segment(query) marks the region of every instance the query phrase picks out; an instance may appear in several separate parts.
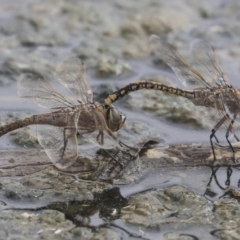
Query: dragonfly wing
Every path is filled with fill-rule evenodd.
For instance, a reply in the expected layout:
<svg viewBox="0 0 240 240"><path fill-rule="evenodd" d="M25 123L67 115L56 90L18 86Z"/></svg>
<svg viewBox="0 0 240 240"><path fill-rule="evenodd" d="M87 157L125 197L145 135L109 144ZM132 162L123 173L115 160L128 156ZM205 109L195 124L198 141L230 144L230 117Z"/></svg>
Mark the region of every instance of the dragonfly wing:
<svg viewBox="0 0 240 240"><path fill-rule="evenodd" d="M56 70L56 77L60 83L68 89L75 97L79 102L84 103L92 103L93 101L93 93L89 84L86 78L85 67L83 63L79 59L74 57L70 57L65 60L59 64Z"/></svg>
<svg viewBox="0 0 240 240"><path fill-rule="evenodd" d="M226 91L221 94L224 107L225 110L232 120L234 118L234 114L238 113L239 111L240 105L238 97L235 93L231 92L226 92Z"/></svg>
<svg viewBox="0 0 240 240"><path fill-rule="evenodd" d="M65 169L72 165L75 161L76 160L78 155L77 148L77 144L76 129L72 128L71 129L67 129L63 127L58 127L47 125L37 125L37 137L40 144L42 146L49 158L56 167L60 169Z"/></svg>
<svg viewBox="0 0 240 240"><path fill-rule="evenodd" d="M62 169L66 169L74 163L78 156L77 145L78 147L77 140L77 124L80 112L76 112L69 116L69 124L64 127L59 127L48 125L37 125L37 137L40 144L44 149L46 153L52 162L57 168Z"/></svg>
<svg viewBox="0 0 240 240"><path fill-rule="evenodd" d="M27 73L21 75L18 81L18 93L19 97L26 98L30 98L30 99L41 107L50 108L67 107L72 106L71 102L66 98L56 91L53 88L49 82L44 78L40 75L36 73Z"/></svg>
<svg viewBox="0 0 240 240"><path fill-rule="evenodd" d="M220 84L225 85L230 83L229 79L227 75L221 67L218 62L213 48L210 44L203 40L197 39L191 43L191 50L192 54L197 61L206 69L213 83L216 86Z"/></svg>
<svg viewBox="0 0 240 240"><path fill-rule="evenodd" d="M178 78L184 86L191 86L191 85L195 87L197 86L204 87L210 87L210 84L204 79L200 73L190 66L186 60L178 53L174 47L167 42L163 40L157 36L153 35L150 36L150 41L152 45L155 52L160 59L170 66Z"/></svg>

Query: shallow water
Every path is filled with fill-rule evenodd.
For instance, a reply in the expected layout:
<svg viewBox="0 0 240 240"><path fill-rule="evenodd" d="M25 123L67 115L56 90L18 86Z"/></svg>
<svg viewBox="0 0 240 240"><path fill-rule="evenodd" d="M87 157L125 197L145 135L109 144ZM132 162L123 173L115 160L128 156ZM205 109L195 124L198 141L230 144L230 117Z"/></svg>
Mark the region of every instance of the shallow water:
<svg viewBox="0 0 240 240"><path fill-rule="evenodd" d="M195 38L204 38L216 47L217 54L233 85L240 87L238 78L240 69L239 39L239 3L235 1L210 1L197 2L179 1L172 1L168 3L164 1L141 1L137 4L133 1L81 1L53 1L45 2L13 1L0 1L1 8L0 27L0 82L0 101L1 123L31 114L36 114L48 111L37 106L27 99L19 99L17 95L17 79L20 73L30 69L38 70L46 75L57 90L65 94L69 93L54 80L53 74L56 64L69 55L76 55L86 60L88 79L95 95L95 100L102 102L107 95L128 83L151 77L160 81L182 87L173 73L149 53L148 37L151 33L160 35L176 45L179 51L191 62L189 51L190 42ZM179 167L159 167L132 173L127 171L121 180L113 184L89 181L79 175L62 173L48 167L25 176L17 177L2 177L0 193L1 209L6 210L0 212L1 219L0 236L4 239L6 231L10 237L16 236L24 239L76 239L80 236L85 239L113 239L111 234L116 234L116 239L179 239L227 239L239 239L239 196L233 196L229 189L240 190L239 169L235 167L220 167L213 176L212 169L204 165L203 157L203 166ZM205 118L195 107L186 105L184 100L154 91L141 91L132 93L119 101L114 105L127 116L126 124L118 133L119 139L131 146L143 140L152 139L159 141L162 145L205 143L209 142L210 128L216 122L212 121L206 127L202 124ZM0 149L12 152L17 149L35 149L37 144L28 145L28 139L20 141L23 135L20 130L16 135L8 134L0 138ZM95 155L96 148L90 144L84 144L79 147L79 152L90 151L91 155ZM218 139L225 144L225 128L218 130ZM6 156L0 158L5 165ZM110 66L115 73L106 70ZM17 162L17 157L9 160ZM99 66L105 66L105 71ZM24 222L24 227L19 222Z"/></svg>
<svg viewBox="0 0 240 240"><path fill-rule="evenodd" d="M119 188L119 193L127 202L130 197L134 195L156 189L166 189L178 185L183 187L192 191L197 195L202 196L213 203L226 193L227 167L220 168L217 173L217 181L213 178L210 185L210 191L207 191L207 184L210 179L212 171L209 167L185 168L164 168L162 169L153 170L144 174L130 185L119 185L111 186ZM164 144L176 144L208 142L209 130L204 130L194 129L183 124L172 123L154 116L154 113L148 113L137 107L133 110L126 107L120 103L116 103L117 108L127 116L127 124L138 122L145 126L147 132L151 132L159 136L164 140ZM176 227L176 224L163 224L158 228L140 228L127 223L121 219L110 220L109 215L99 214L103 207L113 212L116 207L111 207L110 203L114 204L115 199L111 202L112 194L109 198L108 206L103 202L101 203L102 207L92 210L94 214L91 213L87 220L83 220L78 223L74 220L76 226L82 226L83 223L92 228L104 226L118 232L125 239L153 239L166 238L166 234L173 231ZM15 82L2 88L2 98L6 100L1 102L1 106L2 112L18 112L37 113L42 112L44 110L27 100L18 99L16 95L17 88ZM193 224L193 226L187 226L179 227L173 232L181 234L182 237L193 236L198 239L216 239L209 232L214 229L207 225L203 224L200 228ZM55 202L51 200L38 201L30 202L26 199L11 201L2 195L2 201L7 202L7 209L11 208L26 209L36 209L40 208L51 209L48 205ZM22 146L15 144L7 134L0 139L1 149L9 149L10 151L16 148L22 148ZM237 189L239 178L239 170L232 168L233 172L230 177L231 181L229 185ZM89 80L94 89L98 89L97 85L106 84L106 80L94 78ZM135 134L130 140L126 138L128 144L140 141L142 136ZM147 73L145 61L135 63L141 66ZM123 82L118 86L137 80L138 76L133 77L135 78ZM91 149L91 145L80 146L81 150ZM65 215L67 219L73 220L72 216L73 212L69 215ZM225 130L221 130L223 136ZM121 140L121 130L119 136ZM127 133L122 135L126 137ZM128 132L128 128L124 131ZM36 211L41 213L41 210ZM67 212L63 211L64 215ZM222 139L224 142L224 135Z"/></svg>

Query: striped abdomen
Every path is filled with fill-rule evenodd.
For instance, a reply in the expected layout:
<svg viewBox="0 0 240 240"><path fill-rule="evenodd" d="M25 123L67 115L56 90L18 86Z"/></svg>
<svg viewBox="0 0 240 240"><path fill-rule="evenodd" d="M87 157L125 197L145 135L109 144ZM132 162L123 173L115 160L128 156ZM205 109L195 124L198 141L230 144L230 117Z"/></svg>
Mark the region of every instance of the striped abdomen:
<svg viewBox="0 0 240 240"><path fill-rule="evenodd" d="M163 92L167 92L190 99L194 98L198 98L202 96L206 96L210 94L209 90L189 90L181 89L174 87L170 85L166 85L161 83L156 82L144 81L140 81L142 82L132 83L127 85L115 92L111 94L105 99L105 103L106 105L110 105L114 102L131 92L136 91L142 89L149 89L158 90Z"/></svg>

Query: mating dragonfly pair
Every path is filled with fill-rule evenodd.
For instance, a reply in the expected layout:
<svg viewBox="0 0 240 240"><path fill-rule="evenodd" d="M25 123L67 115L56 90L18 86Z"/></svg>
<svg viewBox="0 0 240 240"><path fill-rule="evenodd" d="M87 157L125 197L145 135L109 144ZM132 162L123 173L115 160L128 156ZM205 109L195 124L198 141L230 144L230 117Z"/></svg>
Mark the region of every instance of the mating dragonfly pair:
<svg viewBox="0 0 240 240"><path fill-rule="evenodd" d="M166 92L184 97L188 99L194 104L198 106L203 106L215 109L219 119L217 123L213 128L210 135L210 141L214 160L216 160L216 156L212 139L215 138L217 142L219 142L215 134L222 125L226 125L227 129L225 136L230 147L233 153L233 159L235 163L235 154L234 149L229 139L230 133L234 135L235 139L239 141L235 133L233 126L235 120L240 111L240 90L232 86L227 76L218 63L214 50L208 43L202 40L194 40L191 46L191 52L197 62L206 70L209 75L210 80L204 77L196 70L178 53L174 47L165 41L154 35L151 35L150 41L156 55L164 62L169 65L183 85L188 87L188 89L181 89L168 85L157 82L147 81L142 81L129 84L108 96L105 100L106 105L110 105L120 98L133 91L144 89L151 89Z"/></svg>
<svg viewBox="0 0 240 240"><path fill-rule="evenodd" d="M197 61L204 66L211 76L212 83L204 78L200 73L190 66L172 46L158 37L153 35L150 39L156 53L163 61L169 65L183 84L190 86L195 83L193 90L180 89L175 87L155 82L144 81L130 84L109 95L105 100L105 106L93 101L93 93L86 79L85 68L79 59L74 58L70 58L62 62L58 67L56 71L56 77L60 83L70 91L77 101L77 103L73 103L68 99L53 89L51 85L40 75L35 73L30 73L22 75L18 83L18 96L25 98L29 98L40 106L54 109L55 111L45 114L33 115L24 119L9 123L4 126L0 127L0 137L10 131L33 124L37 124L37 137L40 144L44 149L50 159L57 168L61 169L65 169L72 165L78 157L77 144L77 133L79 133L87 139L97 145L101 148L106 149L117 148L121 149L122 144L115 135L114 132L119 130L124 124L126 117L113 107L112 103L130 92L142 89L154 89L182 96L192 101L195 105L208 107L216 109L221 117L219 121L212 130L210 138L214 159L216 159L212 138L217 139L215 134L222 124L227 125L226 138L234 154L234 150L229 139L230 132L233 133L237 141L239 141L234 132L233 124L236 118L240 108L239 100L240 96L239 90L230 85L228 78L218 63L212 48L208 43L200 40L193 42L192 47L192 52Z"/></svg>

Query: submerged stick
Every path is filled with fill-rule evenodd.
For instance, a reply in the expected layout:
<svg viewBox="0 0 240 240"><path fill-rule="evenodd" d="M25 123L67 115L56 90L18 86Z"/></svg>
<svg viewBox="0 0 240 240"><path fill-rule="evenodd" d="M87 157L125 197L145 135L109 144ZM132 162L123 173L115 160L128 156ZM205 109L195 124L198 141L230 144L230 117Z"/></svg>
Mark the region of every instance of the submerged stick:
<svg viewBox="0 0 240 240"><path fill-rule="evenodd" d="M179 145L157 145L150 149L142 150L140 154L141 167L143 171L147 169L159 169L173 167L184 167L213 166L211 146L208 144L184 144ZM18 176L22 176L34 173L53 166L44 151L29 149L20 149L16 150L4 150L0 151L0 177ZM235 143L234 146L236 157L236 163L233 163L232 158L232 151L228 145L216 145L216 153L217 161L214 162L214 166L240 166L240 143ZM73 165L69 171L74 172L82 172L87 170L82 168L81 161L81 156L78 165ZM93 157L96 161L103 161L101 156L98 155ZM89 169L93 174L97 169L97 163L95 168ZM89 151L86 155L93 156L93 152Z"/></svg>
<svg viewBox="0 0 240 240"><path fill-rule="evenodd" d="M217 144L214 146L217 160L213 162L213 154L211 149L211 145L205 144L185 144L175 145L161 146L157 146L152 149L150 149L144 153L142 157L142 161L146 169L147 168L152 167L156 168L169 167L182 167L209 166L240 166L240 143L237 142L232 144L234 148L236 160L235 164L232 160L232 151L229 145L225 145Z"/></svg>

